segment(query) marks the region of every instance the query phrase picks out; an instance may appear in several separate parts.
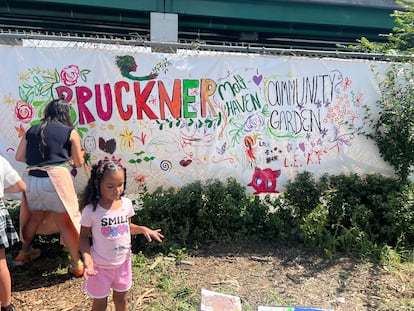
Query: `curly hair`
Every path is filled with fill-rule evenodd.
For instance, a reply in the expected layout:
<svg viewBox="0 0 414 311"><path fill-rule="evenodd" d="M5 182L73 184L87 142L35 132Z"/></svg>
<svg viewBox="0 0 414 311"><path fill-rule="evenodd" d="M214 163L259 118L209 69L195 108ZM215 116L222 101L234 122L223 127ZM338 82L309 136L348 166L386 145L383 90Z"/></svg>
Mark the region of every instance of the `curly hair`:
<svg viewBox="0 0 414 311"><path fill-rule="evenodd" d="M80 208L81 212L87 205L92 204L93 206L93 210L95 211L100 198L100 188L101 182L104 176L111 173L115 171L124 170L124 189L121 195L122 197L126 191L126 182L127 178L126 173L126 169L119 160L117 160L113 157L110 159L106 157L105 158L92 166L91 174L85 189L82 194Z"/></svg>
<svg viewBox="0 0 414 311"><path fill-rule="evenodd" d="M133 57L129 55L126 55L122 56L116 56L116 60L115 62L118 67L121 71L122 72L128 72L132 69L131 68L135 61L134 57Z"/></svg>

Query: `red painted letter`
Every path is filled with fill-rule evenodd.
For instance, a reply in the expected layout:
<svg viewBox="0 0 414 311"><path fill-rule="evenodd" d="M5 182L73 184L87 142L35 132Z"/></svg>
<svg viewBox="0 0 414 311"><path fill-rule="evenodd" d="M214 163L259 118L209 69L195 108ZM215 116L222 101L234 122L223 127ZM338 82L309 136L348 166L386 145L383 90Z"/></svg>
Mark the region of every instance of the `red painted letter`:
<svg viewBox="0 0 414 311"><path fill-rule="evenodd" d="M112 114L112 96L110 86L109 84L104 84L104 90L106 102L106 111L104 111L102 101L101 91L98 83L95 86L95 93L96 106L97 114L100 119L104 121L108 121L111 118Z"/></svg>
<svg viewBox="0 0 414 311"><path fill-rule="evenodd" d="M91 99L92 95L92 91L88 88L84 86L79 86L81 87L76 87L76 93L78 106L79 120L79 124L84 125L82 124L94 122L96 120L95 119L90 111L86 106L85 104Z"/></svg>
<svg viewBox="0 0 414 311"><path fill-rule="evenodd" d="M59 99L62 95L68 103L69 102L72 100L73 95L73 91L69 88L65 86L58 86L56 89L56 91Z"/></svg>
<svg viewBox="0 0 414 311"><path fill-rule="evenodd" d="M154 86L155 82L156 81L149 81L142 92L141 94L140 89L140 83L138 82L134 82L134 89L136 101L137 113L138 120L142 120L143 119L143 115L142 111L144 110L147 115L150 119L158 119L157 115L153 112L147 104L147 101L150 94Z"/></svg>
<svg viewBox="0 0 414 311"><path fill-rule="evenodd" d="M118 81L120 82L115 83L115 99L118 109L119 114L123 121L124 120L128 120L131 118L132 114L132 105L127 105L127 110L123 110L122 95L122 91L124 88L126 92L129 92L130 87L129 86L128 82L122 81Z"/></svg>

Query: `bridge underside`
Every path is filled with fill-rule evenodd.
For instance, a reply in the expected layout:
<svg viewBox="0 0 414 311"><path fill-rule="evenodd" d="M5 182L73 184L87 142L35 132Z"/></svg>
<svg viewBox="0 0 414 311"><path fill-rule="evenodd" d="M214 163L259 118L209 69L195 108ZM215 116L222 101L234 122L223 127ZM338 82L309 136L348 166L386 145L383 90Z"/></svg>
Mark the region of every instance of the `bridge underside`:
<svg viewBox="0 0 414 311"><path fill-rule="evenodd" d="M0 5L0 28L2 32L13 31L71 35L91 37L101 37L151 40L150 19L150 12L171 13L178 14L178 43L198 42L202 44L220 45L225 44L248 44L252 46L275 48L342 50L341 46L347 46L355 43L358 38L365 37L371 40L380 41L385 39L378 35L389 33L394 25L393 19L390 15L397 6L378 4L386 1L382 0L372 1L372 5L362 5L357 3L365 1L279 0L248 1L244 0L123 0L119 1L107 0L13 0L1 0Z"/></svg>

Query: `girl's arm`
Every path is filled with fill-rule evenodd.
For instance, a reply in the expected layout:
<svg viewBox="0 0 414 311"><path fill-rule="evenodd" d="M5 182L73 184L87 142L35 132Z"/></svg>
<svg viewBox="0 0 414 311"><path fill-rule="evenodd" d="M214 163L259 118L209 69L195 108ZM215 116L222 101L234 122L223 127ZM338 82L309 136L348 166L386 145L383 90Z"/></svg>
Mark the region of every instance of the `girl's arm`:
<svg viewBox="0 0 414 311"><path fill-rule="evenodd" d="M91 232L91 228L89 227L81 226L80 232L79 243L79 248L82 255L85 253L85 254L90 256L90 242L89 237Z"/></svg>
<svg viewBox="0 0 414 311"><path fill-rule="evenodd" d="M161 243L164 236L160 233L162 229L158 229L154 230L149 228L145 226L141 226L134 224L130 222L130 231L132 235L141 234L143 234L149 243L150 242L154 239L159 242Z"/></svg>
<svg viewBox="0 0 414 311"><path fill-rule="evenodd" d="M26 190L26 186L25 182L21 179L20 180L15 183L15 184L8 186L4 188L4 193L17 193L22 192Z"/></svg>
<svg viewBox="0 0 414 311"><path fill-rule="evenodd" d="M90 238L91 229L92 228L88 227L81 226L80 232L79 243L79 248L83 259L84 265L84 275L85 279L87 279L89 275L96 275L96 272L94 268L93 260L90 253L90 243L89 236Z"/></svg>

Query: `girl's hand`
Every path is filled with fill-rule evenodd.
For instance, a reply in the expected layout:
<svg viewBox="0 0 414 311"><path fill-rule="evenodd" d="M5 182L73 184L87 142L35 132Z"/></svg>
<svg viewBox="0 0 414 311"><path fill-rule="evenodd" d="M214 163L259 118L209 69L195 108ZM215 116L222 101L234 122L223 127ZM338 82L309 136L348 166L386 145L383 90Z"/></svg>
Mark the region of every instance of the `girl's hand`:
<svg viewBox="0 0 414 311"><path fill-rule="evenodd" d="M97 272L94 268L93 260L91 259L85 259L84 262L84 278L86 281L89 277L97 274Z"/></svg>
<svg viewBox="0 0 414 311"><path fill-rule="evenodd" d="M160 233L162 229L158 229L154 230L149 228L145 226L140 226L130 222L130 230L131 234L135 235L136 234L143 234L145 238L146 238L148 242L152 242L152 238L159 242L161 243L164 236Z"/></svg>
<svg viewBox="0 0 414 311"><path fill-rule="evenodd" d="M151 230L153 229L145 228L143 232L143 234L147 240L148 242L152 242L152 238L159 242L160 243L163 241L161 240L165 237L160 233L161 231L161 229Z"/></svg>

